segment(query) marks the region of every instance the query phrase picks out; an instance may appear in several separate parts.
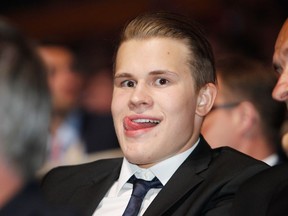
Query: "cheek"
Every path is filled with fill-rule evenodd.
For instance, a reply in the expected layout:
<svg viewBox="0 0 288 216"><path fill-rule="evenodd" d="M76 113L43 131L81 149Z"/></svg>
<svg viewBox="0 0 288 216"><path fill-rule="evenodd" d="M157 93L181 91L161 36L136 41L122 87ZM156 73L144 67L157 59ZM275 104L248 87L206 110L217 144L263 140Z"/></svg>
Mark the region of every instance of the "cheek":
<svg viewBox="0 0 288 216"><path fill-rule="evenodd" d="M119 113L121 113L122 110L127 106L126 99L125 100L126 96L122 93L121 95L121 92L117 90L118 91L114 90L112 95L111 108L112 114L114 118L117 117Z"/></svg>
<svg viewBox="0 0 288 216"><path fill-rule="evenodd" d="M159 98L163 98L162 102L164 105L165 103L167 108L176 114L180 114L179 112L183 113L184 112L188 114L189 113L194 113L195 111L195 106L196 96L192 94L190 89L184 90L186 89L180 89L182 90L178 90L170 91L167 95L166 93L166 97L157 97Z"/></svg>
<svg viewBox="0 0 288 216"><path fill-rule="evenodd" d="M112 99L111 106L111 110L113 118L117 117L114 115L116 115L118 110L117 107L118 107L117 102L118 102L117 99Z"/></svg>
<svg viewBox="0 0 288 216"><path fill-rule="evenodd" d="M170 116L171 120L170 125L170 127L176 127L174 131L178 131L179 130L184 132L182 133L188 132L186 131L190 132L193 130L195 118L195 103L192 102L194 101L185 97L184 98L179 96L178 98L173 101L172 102L172 103L166 106L168 110L167 112Z"/></svg>

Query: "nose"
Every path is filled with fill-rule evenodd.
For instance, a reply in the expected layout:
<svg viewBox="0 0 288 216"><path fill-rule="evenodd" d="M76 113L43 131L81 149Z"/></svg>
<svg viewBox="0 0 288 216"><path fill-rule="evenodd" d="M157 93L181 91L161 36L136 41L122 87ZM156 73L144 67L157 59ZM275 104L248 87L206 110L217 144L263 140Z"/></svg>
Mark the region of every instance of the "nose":
<svg viewBox="0 0 288 216"><path fill-rule="evenodd" d="M144 84L138 83L136 87L134 88L129 101L129 107L130 109L140 113L144 111L153 105L153 100L151 94L148 87Z"/></svg>
<svg viewBox="0 0 288 216"><path fill-rule="evenodd" d="M278 83L277 81L276 85L273 90L272 95L275 100L282 101L288 101L288 72L286 73L282 73L280 77L279 78Z"/></svg>

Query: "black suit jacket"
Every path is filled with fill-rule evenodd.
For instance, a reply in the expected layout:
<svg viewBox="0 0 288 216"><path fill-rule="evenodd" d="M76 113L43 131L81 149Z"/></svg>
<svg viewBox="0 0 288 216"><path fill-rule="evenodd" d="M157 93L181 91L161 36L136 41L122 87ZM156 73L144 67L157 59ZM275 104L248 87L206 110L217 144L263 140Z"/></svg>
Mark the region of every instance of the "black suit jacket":
<svg viewBox="0 0 288 216"><path fill-rule="evenodd" d="M197 147L183 163L174 174L153 201L144 214L146 216L173 215L181 216L186 215L210 215L214 216L221 215L229 215L230 208L235 193L240 185L247 179L262 170L267 168L267 165L252 158L227 147L212 150L205 140L201 136L201 141ZM69 204L77 206L84 211L84 215L92 215L100 202L115 181L118 179L123 159L112 159L96 161L88 164L57 168L48 173L43 182L43 188L48 198L53 202Z"/></svg>
<svg viewBox="0 0 288 216"><path fill-rule="evenodd" d="M0 216L82 216L79 214L71 207L59 205L53 205L47 201L44 197L39 185L37 182L30 182L14 197L3 207L0 210Z"/></svg>
<svg viewBox="0 0 288 216"><path fill-rule="evenodd" d="M243 216L241 215L250 216L284 216L288 215L288 163L286 163L281 165L275 166L258 174L253 177L242 186L241 187L236 195L235 200L233 206L233 215L238 216Z"/></svg>

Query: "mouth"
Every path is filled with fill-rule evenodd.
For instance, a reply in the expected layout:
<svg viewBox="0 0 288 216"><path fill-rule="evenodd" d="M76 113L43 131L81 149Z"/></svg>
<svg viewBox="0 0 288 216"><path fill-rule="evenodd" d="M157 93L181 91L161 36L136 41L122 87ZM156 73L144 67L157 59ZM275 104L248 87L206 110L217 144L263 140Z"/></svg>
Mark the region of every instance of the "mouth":
<svg viewBox="0 0 288 216"><path fill-rule="evenodd" d="M142 118L132 117L134 118L126 117L124 119L124 126L125 130L130 131L145 129L151 128L156 126L161 123L161 121L160 119L148 118L144 117L146 118L140 117Z"/></svg>

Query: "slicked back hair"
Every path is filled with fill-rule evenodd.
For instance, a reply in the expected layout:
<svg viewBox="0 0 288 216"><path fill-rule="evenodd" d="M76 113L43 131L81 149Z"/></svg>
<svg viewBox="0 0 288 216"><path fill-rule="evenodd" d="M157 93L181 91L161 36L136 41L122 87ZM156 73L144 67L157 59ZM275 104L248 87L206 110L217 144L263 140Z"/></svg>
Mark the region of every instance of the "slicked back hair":
<svg viewBox="0 0 288 216"><path fill-rule="evenodd" d="M215 83L216 81L214 58L211 46L209 42L206 38L202 29L199 24L179 14L164 12L157 12L153 13L147 13L139 16L132 20L124 28L120 40L119 47L124 42L129 40L136 39L142 40L153 38L167 38L179 40L186 44L190 54L187 59L192 72L192 76L195 80L196 90L198 90L206 84L209 83Z"/></svg>

